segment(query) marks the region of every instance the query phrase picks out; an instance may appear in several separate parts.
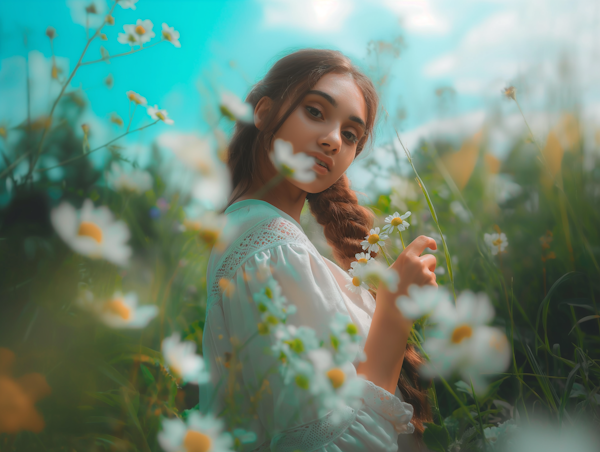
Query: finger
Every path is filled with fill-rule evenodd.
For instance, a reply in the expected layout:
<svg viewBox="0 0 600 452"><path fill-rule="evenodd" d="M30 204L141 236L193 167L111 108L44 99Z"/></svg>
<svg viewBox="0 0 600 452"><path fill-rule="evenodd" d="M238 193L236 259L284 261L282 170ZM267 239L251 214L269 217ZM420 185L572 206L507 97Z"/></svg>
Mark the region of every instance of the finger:
<svg viewBox="0 0 600 452"><path fill-rule="evenodd" d="M437 264L437 261L435 256L430 254L426 254L420 257L421 260L428 269L433 273L435 269Z"/></svg>
<svg viewBox="0 0 600 452"><path fill-rule="evenodd" d="M437 244L433 238L421 235L411 242L407 247L407 252L417 254L415 255L420 256L425 249L425 248L429 248L433 250L437 250Z"/></svg>

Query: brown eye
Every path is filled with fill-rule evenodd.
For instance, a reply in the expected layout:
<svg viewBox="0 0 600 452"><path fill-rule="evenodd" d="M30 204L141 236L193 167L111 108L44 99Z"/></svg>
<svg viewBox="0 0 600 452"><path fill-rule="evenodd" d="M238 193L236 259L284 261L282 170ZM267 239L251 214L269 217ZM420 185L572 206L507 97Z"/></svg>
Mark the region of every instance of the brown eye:
<svg viewBox="0 0 600 452"><path fill-rule="evenodd" d="M349 132L343 132L349 134L345 136L349 139L352 143L356 143L358 140L358 138L353 133Z"/></svg>
<svg viewBox="0 0 600 452"><path fill-rule="evenodd" d="M316 115L321 113L318 109L313 107L307 106L306 109L310 112L308 113L315 117L320 117ZM316 112L316 114L312 113L315 112Z"/></svg>

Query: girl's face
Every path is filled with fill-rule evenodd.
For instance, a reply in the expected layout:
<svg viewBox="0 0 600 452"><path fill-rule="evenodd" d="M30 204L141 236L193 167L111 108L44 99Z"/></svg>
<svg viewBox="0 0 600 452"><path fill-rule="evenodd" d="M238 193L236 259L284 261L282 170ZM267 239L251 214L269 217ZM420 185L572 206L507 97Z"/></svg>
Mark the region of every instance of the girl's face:
<svg viewBox="0 0 600 452"><path fill-rule="evenodd" d="M323 76L302 100L274 135L272 143L278 138L292 143L294 153L303 152L328 166L322 166L316 163L313 167L317 177L310 183L303 183L290 179L289 182L298 188L308 193L319 193L330 187L339 179L354 160L356 153L357 144L364 134L367 117L367 107L362 92L349 74L330 73ZM281 115L290 107L287 100L280 110Z"/></svg>

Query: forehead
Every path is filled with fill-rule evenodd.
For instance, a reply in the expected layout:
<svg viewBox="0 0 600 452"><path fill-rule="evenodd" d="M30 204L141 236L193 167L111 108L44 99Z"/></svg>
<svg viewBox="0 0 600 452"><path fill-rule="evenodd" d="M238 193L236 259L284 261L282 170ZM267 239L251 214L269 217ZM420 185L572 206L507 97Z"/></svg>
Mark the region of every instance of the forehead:
<svg viewBox="0 0 600 452"><path fill-rule="evenodd" d="M350 74L346 74L328 73L319 79L312 89L322 91L332 96L337 101L339 110L345 110L349 113L360 117L366 121L367 109L363 94L361 90L353 78Z"/></svg>

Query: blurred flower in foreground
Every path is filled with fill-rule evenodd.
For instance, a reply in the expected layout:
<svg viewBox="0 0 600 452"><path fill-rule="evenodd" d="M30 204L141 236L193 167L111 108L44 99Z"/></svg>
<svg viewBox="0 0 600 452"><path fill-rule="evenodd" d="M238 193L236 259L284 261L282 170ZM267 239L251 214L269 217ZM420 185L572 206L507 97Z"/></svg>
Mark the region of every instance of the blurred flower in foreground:
<svg viewBox="0 0 600 452"><path fill-rule="evenodd" d="M514 100L516 100L516 89L514 86L510 86L506 88L505 88L502 92L505 97Z"/></svg>
<svg viewBox="0 0 600 452"><path fill-rule="evenodd" d="M136 6L135 4L139 1L137 0L118 0L119 5L124 9L131 9L136 10Z"/></svg>
<svg viewBox="0 0 600 452"><path fill-rule="evenodd" d="M79 212L67 202L63 202L51 212L51 221L58 235L76 252L93 259L105 259L117 265L127 265L132 250L126 243L130 236L129 230L123 221L115 221L111 212L105 205L95 209L91 200L85 199L82 208Z"/></svg>
<svg viewBox="0 0 600 452"><path fill-rule="evenodd" d="M358 327L351 321L350 316L337 312L330 324L330 343L333 350L333 359L336 364L340 365L345 362L353 362L357 357L363 361L366 357L360 346L362 338L358 333Z"/></svg>
<svg viewBox="0 0 600 452"><path fill-rule="evenodd" d="M162 23L162 37L167 41L171 42L175 47L180 48L181 46L180 42L179 41L180 33L173 28L174 27L169 27L166 23Z"/></svg>
<svg viewBox="0 0 600 452"><path fill-rule="evenodd" d="M587 425L579 420L571 424L565 424L560 427L551 425L528 425L524 428L518 427L512 435L509 447L501 448L502 452L594 452L598 451L598 439L597 426Z"/></svg>
<svg viewBox="0 0 600 452"><path fill-rule="evenodd" d="M172 119L168 118L168 114L166 110L160 110L156 104L154 107L149 106L148 108L147 106L147 111L151 118L156 120L160 120L169 125L171 125L175 122Z"/></svg>
<svg viewBox="0 0 600 452"><path fill-rule="evenodd" d="M370 259L367 264L356 266L352 274L356 277L357 276L363 280L371 283L376 286L382 285L392 292L396 292L398 281L398 276L397 272L389 268L385 265L374 259Z"/></svg>
<svg viewBox="0 0 600 452"><path fill-rule="evenodd" d="M486 326L494 317L494 310L487 296L483 293L475 294L470 291L465 291L456 299L456 307L449 301L441 300L431 314L431 318L436 325L428 329L423 347L430 360L421 367L421 371L424 376L431 378L441 375L446 376L456 371L460 373L464 380L472 383L476 393L484 393L487 387L483 373L496 373L503 372L509 364L511 350L506 337L499 329Z"/></svg>
<svg viewBox="0 0 600 452"><path fill-rule="evenodd" d="M296 372L289 372L300 360L305 358L308 351L319 349L319 341L314 330L312 328L304 326L297 327L293 325L280 324L275 331L274 336L276 341L272 348L275 357L281 360L284 365L279 368L287 383L288 381L296 376ZM296 381L297 385L302 387L302 382Z"/></svg>
<svg viewBox="0 0 600 452"><path fill-rule="evenodd" d="M375 228L370 230L369 235L366 236L364 241L360 242L364 251L371 252L377 252L379 245L383 246L385 244L384 240L388 238L388 236L384 234L380 235L380 227Z"/></svg>
<svg viewBox="0 0 600 452"><path fill-rule="evenodd" d="M103 323L112 328L128 328L135 329L144 328L158 313L158 308L153 305L137 306L138 297L136 293L130 292L124 295L120 292L116 292L109 299L102 301L95 300L92 292L88 290L83 290L78 299L78 304L81 308L89 311L96 315Z"/></svg>
<svg viewBox="0 0 600 452"><path fill-rule="evenodd" d="M182 378L185 382L189 382L193 384L200 384L207 383L210 377L205 365L204 359L200 356L196 354L196 343L189 341L180 341L180 333L174 333L169 337L164 339L161 346L161 350L164 358L165 366L178 378Z"/></svg>
<svg viewBox="0 0 600 452"><path fill-rule="evenodd" d="M111 167L111 173L107 176L107 181L110 186L117 191L130 192L140 194L152 189L152 176L147 171L141 170L133 170L127 173L114 161Z"/></svg>
<svg viewBox="0 0 600 452"><path fill-rule="evenodd" d="M203 415L197 411L192 411L187 418L187 424L179 418L169 419L163 419L162 424L163 429L158 435L158 441L161 447L167 452L233 452L232 446L233 442L231 435L223 431L224 424L222 420L210 414Z"/></svg>
<svg viewBox="0 0 600 452"><path fill-rule="evenodd" d="M130 90L126 94L129 100L139 105L145 106L147 105L147 101L146 99L135 92Z"/></svg>
<svg viewBox="0 0 600 452"><path fill-rule="evenodd" d="M496 255L500 253L504 252L508 244L507 237L503 232L499 233L490 233L492 234L486 233L484 235L484 241L490 248L492 255Z"/></svg>
<svg viewBox="0 0 600 452"><path fill-rule="evenodd" d="M316 178L316 174L312 168L315 163L315 158L308 156L305 152L294 153L292 143L277 138L274 143L274 151L270 156L276 169L285 176L303 183L308 183L312 181Z"/></svg>
<svg viewBox="0 0 600 452"><path fill-rule="evenodd" d="M484 429L484 434L487 442L488 448L495 452L500 451L508 447L514 447L512 439L517 428L517 426L512 418L509 420L496 426L490 427Z"/></svg>
<svg viewBox="0 0 600 452"><path fill-rule="evenodd" d="M51 390L46 381L45 377L38 373L32 373L24 375L17 379L10 377L15 357L13 352L5 348L0 348L0 433L15 434L23 430L38 433L42 431L45 425L44 420L34 406L36 401L50 394Z"/></svg>
<svg viewBox="0 0 600 452"><path fill-rule="evenodd" d="M427 286L418 286L412 283L408 288L408 296L404 295L399 296L396 301L397 306L405 317L409 319L415 320L430 314L437 308L440 303L449 303L449 294L445 288L426 285Z"/></svg>
<svg viewBox="0 0 600 452"><path fill-rule="evenodd" d="M286 297L282 295L279 284L272 276L265 281L260 291L253 294L253 299L261 313L263 324L263 329L268 329L270 325L276 325L280 323L285 323L288 316L296 312L296 306L288 304Z"/></svg>
<svg viewBox="0 0 600 452"><path fill-rule="evenodd" d="M397 212L392 215L388 216L385 220L386 224L382 229L382 231L391 234L395 229L401 232L407 229L410 225L406 220L412 213L409 211L402 215Z"/></svg>
<svg viewBox="0 0 600 452"><path fill-rule="evenodd" d="M232 121L253 122L253 110L251 105L241 100L234 94L225 90L221 95L220 106L220 110L223 115Z"/></svg>

